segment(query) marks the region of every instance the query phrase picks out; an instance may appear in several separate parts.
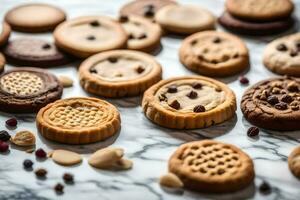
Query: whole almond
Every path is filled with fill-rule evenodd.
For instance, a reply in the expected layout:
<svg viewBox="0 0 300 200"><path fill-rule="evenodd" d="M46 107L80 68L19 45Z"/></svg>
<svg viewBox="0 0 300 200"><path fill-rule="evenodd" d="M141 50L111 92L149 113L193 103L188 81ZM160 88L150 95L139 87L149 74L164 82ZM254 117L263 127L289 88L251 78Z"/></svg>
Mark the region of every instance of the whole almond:
<svg viewBox="0 0 300 200"><path fill-rule="evenodd" d="M73 80L66 76L59 76L58 78L60 83L64 86L62 87L72 87L73 85Z"/></svg>
<svg viewBox="0 0 300 200"><path fill-rule="evenodd" d="M163 186L173 188L181 188L183 187L183 183L176 175L172 173L169 173L160 177L160 184Z"/></svg>
<svg viewBox="0 0 300 200"><path fill-rule="evenodd" d="M21 131L17 133L16 134L16 135L11 138L11 142L18 146L31 146L35 145L36 140L34 134L29 131Z"/></svg>
<svg viewBox="0 0 300 200"><path fill-rule="evenodd" d="M124 150L120 148L107 148L99 150L92 154L88 161L88 163L92 166L96 168L102 169L106 169L110 168L118 161L122 158L124 154Z"/></svg>

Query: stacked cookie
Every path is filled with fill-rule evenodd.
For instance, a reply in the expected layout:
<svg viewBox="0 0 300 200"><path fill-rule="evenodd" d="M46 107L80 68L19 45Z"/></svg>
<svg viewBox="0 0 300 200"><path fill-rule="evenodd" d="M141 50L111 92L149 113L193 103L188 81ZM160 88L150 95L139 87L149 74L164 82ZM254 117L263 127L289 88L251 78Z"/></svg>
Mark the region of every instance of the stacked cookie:
<svg viewBox="0 0 300 200"><path fill-rule="evenodd" d="M280 32L285 31L293 26L295 20L291 17L294 7L293 3L289 0L249 0L227 0L225 4L226 10L223 14L219 19L219 23L227 29L234 32L242 34L253 35L263 35L274 34Z"/></svg>

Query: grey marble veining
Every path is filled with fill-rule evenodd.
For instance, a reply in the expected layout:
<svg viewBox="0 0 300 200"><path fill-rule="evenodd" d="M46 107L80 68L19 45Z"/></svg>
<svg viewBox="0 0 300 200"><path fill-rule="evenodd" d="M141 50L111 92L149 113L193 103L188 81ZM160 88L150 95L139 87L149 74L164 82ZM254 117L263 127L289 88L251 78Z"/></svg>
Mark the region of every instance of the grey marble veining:
<svg viewBox="0 0 300 200"><path fill-rule="evenodd" d="M299 180L292 176L287 165L287 157L291 150L299 144L300 132L280 132L263 130L257 140L251 140L246 136L246 132L250 125L243 117L239 107L234 118L222 124L207 129L183 131L172 130L158 127L146 119L140 105L141 97L134 97L117 100L106 99L116 105L121 113L122 123L122 128L119 134L103 142L87 145L79 145L75 146L58 144L46 140L38 134L35 125L35 115L17 115L19 122L17 130L9 130L12 134L21 130L29 130L35 133L37 137L37 147L41 147L47 150L62 148L69 149L81 153L85 158L81 164L73 167L63 167L54 163L49 159L45 161L36 161L34 154L29 154L12 147L9 153L0 155L0 200L23 199L35 200L62 199L68 200L81 199L95 199L108 200L123 199L142 200L183 199L187 200L206 199L219 199L223 200L240 199L282 199L295 200L300 199ZM199 140L209 138L233 144L241 148L251 156L254 161L256 175L255 182L246 189L232 194L216 195L203 194L187 191L176 193L170 193L162 189L158 183L159 176L167 172L167 160L176 148L182 143L195 140ZM96 170L88 165L86 159L93 151L111 144L125 149L127 157L134 161L134 166L132 170L119 172ZM46 0L41 2L52 3L61 7L67 12L69 18L84 15L101 14L105 15L116 16L119 8L127 0L60 0L54 1ZM162 49L156 57L163 67L163 77L167 78L177 76L194 74L181 65L177 57L182 38L177 36L169 36L162 39ZM262 66L262 53L266 44L279 35L270 37L242 37L250 50L251 60L251 68L244 72L252 84L258 81L275 75ZM50 71L57 75L68 74L75 82L74 87L65 89L63 98L74 96L89 96L79 85L77 77L77 69L79 62L62 67L51 68ZM223 0L181 0L180 2L200 5L210 10L216 15L220 15L223 9ZM33 172L23 170L22 163L26 157L35 161L35 168L40 167L46 168L49 172L46 180L40 180L36 179ZM53 190L53 186L58 182L63 182L61 177L64 172L72 172L75 176L75 185L65 185L65 194L57 195ZM228 84L235 92L238 104L246 87L241 85L237 80L238 75L220 80ZM7 10L19 4L32 1L26 0L1 0L0 17L4 15ZM269 196L260 194L257 189L262 180L266 180L272 185L272 192ZM17 33L12 33L12 39L21 36L44 38L50 41L53 40L50 34L37 34L33 35ZM4 113L0 113L0 129L6 129L3 122L14 115ZM296 4L298 17L300 1L296 0ZM292 32L300 29L297 25ZM13 66L7 66L8 70Z"/></svg>

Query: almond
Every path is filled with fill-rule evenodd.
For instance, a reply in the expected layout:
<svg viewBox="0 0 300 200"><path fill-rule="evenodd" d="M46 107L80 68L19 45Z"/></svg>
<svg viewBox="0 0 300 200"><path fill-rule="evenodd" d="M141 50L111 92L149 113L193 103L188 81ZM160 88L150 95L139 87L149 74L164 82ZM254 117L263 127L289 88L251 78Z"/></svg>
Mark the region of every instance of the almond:
<svg viewBox="0 0 300 200"><path fill-rule="evenodd" d="M172 173L169 173L160 177L160 184L163 186L173 188L182 188L183 186L183 184L181 180L176 175Z"/></svg>
<svg viewBox="0 0 300 200"><path fill-rule="evenodd" d="M120 148L106 148L97 151L93 154L91 156L88 161L88 163L92 166L96 168L102 169L106 169L110 168L118 161L122 158L124 154L124 150Z"/></svg>
<svg viewBox="0 0 300 200"><path fill-rule="evenodd" d="M72 87L73 85L73 80L66 76L59 76L58 78L60 83L64 86L62 87Z"/></svg>

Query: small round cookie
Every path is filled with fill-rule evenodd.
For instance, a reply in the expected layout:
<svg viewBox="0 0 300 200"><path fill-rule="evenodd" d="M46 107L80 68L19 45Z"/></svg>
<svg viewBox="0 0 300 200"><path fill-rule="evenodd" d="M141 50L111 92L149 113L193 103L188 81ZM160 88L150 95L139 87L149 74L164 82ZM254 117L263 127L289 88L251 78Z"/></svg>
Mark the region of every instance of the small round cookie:
<svg viewBox="0 0 300 200"><path fill-rule="evenodd" d="M0 75L4 70L4 68L6 61L2 53L0 53Z"/></svg>
<svg viewBox="0 0 300 200"><path fill-rule="evenodd" d="M46 41L40 39L28 38L19 38L9 42L7 46L2 50L9 63L11 63L22 66L45 67L50 67L63 65L71 62L71 58L67 55L57 49L55 45Z"/></svg>
<svg viewBox="0 0 300 200"><path fill-rule="evenodd" d="M293 174L296 177L300 179L300 146L297 146L291 153L288 157L288 165L290 170Z"/></svg>
<svg viewBox="0 0 300 200"><path fill-rule="evenodd" d="M97 53L109 50L122 48L127 46L126 45L128 37L126 32L118 22L108 17L100 16L87 16L73 19L60 24L55 30L54 33L55 42L58 47L75 56L79 57L84 58Z"/></svg>
<svg viewBox="0 0 300 200"><path fill-rule="evenodd" d="M251 123L257 126L268 129L277 130L283 130L287 131L292 130L300 130L300 108L299 110L300 102L300 79L287 77L279 77L277 78L267 79L257 83L247 90L244 94L242 98L241 105L241 109L243 113L245 118Z"/></svg>
<svg viewBox="0 0 300 200"><path fill-rule="evenodd" d="M5 17L5 21L10 24L13 30L24 32L41 32L52 31L55 27L66 19L66 15L65 15L64 11L59 8L52 5L46 4L25 4L15 7L6 13Z"/></svg>
<svg viewBox="0 0 300 200"><path fill-rule="evenodd" d="M120 115L116 107L106 101L94 98L80 97L74 97L61 100L55 102L47 105L38 112L36 120L38 131L47 139L58 142L68 144L86 144L104 140L117 133L120 128Z"/></svg>
<svg viewBox="0 0 300 200"><path fill-rule="evenodd" d="M6 22L2 22L2 25L0 25L0 47L4 46L7 42L9 38L11 32L11 28L10 27Z"/></svg>
<svg viewBox="0 0 300 200"><path fill-rule="evenodd" d="M39 69L35 68L31 68L23 67L25 68L11 70L6 72L0 76L0 110L3 111L13 113L29 113L36 112L43 107L49 103L59 99L62 95L63 88L60 84L57 78L53 75L44 70Z"/></svg>
<svg viewBox="0 0 300 200"><path fill-rule="evenodd" d="M295 20L291 17L274 21L261 22L249 21L244 21L235 17L234 17L227 12L224 12L218 19L218 21L224 28L235 33L247 35L263 36L264 35L271 35L286 31L291 28L295 24Z"/></svg>
<svg viewBox="0 0 300 200"><path fill-rule="evenodd" d="M127 16L132 15L136 15L151 19L153 19L155 15L156 12L163 7L167 5L172 5L177 4L175 1L171 0L137 0L139 1L134 0L127 4L122 7L120 11L120 15L124 15Z"/></svg>
<svg viewBox="0 0 300 200"><path fill-rule="evenodd" d="M140 52L129 50L114 50L97 54L84 61L79 68L80 84L85 90L93 94L108 97L114 97L135 96L142 93L152 85L161 80L162 73L162 69L159 63L150 55Z"/></svg>
<svg viewBox="0 0 300 200"><path fill-rule="evenodd" d="M183 65L189 69L197 73L208 76L228 76L233 75L246 69L249 65L249 59L248 50L246 46L242 40L235 36L228 33L223 32L211 31L205 31L203 32L197 33L190 36L185 39L182 44L179 53L180 60Z"/></svg>
<svg viewBox="0 0 300 200"><path fill-rule="evenodd" d="M169 171L177 175L183 182L186 188L201 192L220 193L233 192L245 188L253 182L255 175L253 160L244 152L236 146L211 140L201 140L203 141L198 141L186 143L180 146L171 157L169 160Z"/></svg>
<svg viewBox="0 0 300 200"><path fill-rule="evenodd" d="M292 14L294 7L293 3L289 0L258 0L260 1L254 0L227 0L225 6L229 13L236 17L241 18L246 20L259 21L269 21L273 20L282 19L288 17Z"/></svg>
<svg viewBox="0 0 300 200"><path fill-rule="evenodd" d="M201 76L185 76L187 77L170 78L172 79L163 80L149 88L144 94L142 105L144 113L150 120L159 125L167 128L186 129L192 129L208 127L217 124L221 123L233 117L236 109L236 99L233 91L224 84L216 80Z"/></svg>
<svg viewBox="0 0 300 200"><path fill-rule="evenodd" d="M211 30L215 29L215 18L211 12L207 10L197 6L193 5L169 5L162 8L156 13L155 17L155 21L160 24L163 29L168 31L180 34L190 34L201 31L207 30Z"/></svg>
<svg viewBox="0 0 300 200"><path fill-rule="evenodd" d="M280 38L275 40L268 44L264 52L264 56L263 61L264 65L270 70L278 74L294 76L300 77L300 32L295 34L283 37Z"/></svg>
<svg viewBox="0 0 300 200"><path fill-rule="evenodd" d="M160 46L161 30L160 26L142 17L132 15L130 16L120 16L119 20L125 30L129 36L129 38L127 42L127 49L147 52L151 52Z"/></svg>
<svg viewBox="0 0 300 200"><path fill-rule="evenodd" d="M55 150L51 153L51 157L54 162L60 165L66 166L70 166L78 164L82 162L82 156L79 154L71 151L60 149L56 150Z"/></svg>

